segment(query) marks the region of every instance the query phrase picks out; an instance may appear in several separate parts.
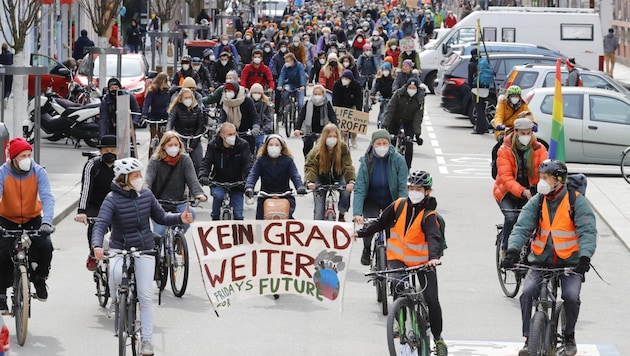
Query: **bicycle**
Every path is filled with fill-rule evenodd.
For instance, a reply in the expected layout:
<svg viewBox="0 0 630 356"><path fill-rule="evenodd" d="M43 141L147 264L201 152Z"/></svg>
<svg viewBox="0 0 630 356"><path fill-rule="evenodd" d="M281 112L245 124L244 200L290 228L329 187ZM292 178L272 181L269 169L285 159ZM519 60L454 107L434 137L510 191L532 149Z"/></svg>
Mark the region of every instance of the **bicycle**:
<svg viewBox="0 0 630 356"><path fill-rule="evenodd" d="M496 224L497 232L495 243L495 260L498 279L503 292L507 297L512 298L517 295L524 275L521 271L513 269L506 269L501 266L502 258L503 257L501 253L502 249L503 233L503 224ZM529 244L526 244L520 249L518 263L527 264L527 256L529 253ZM520 212L522 209L500 209L504 212Z"/></svg>
<svg viewBox="0 0 630 356"><path fill-rule="evenodd" d="M165 131L167 120L165 119L155 120L151 120L145 119L144 122L149 125L150 135L151 139L149 147L149 158L151 157L153 152L158 148L160 141Z"/></svg>
<svg viewBox="0 0 630 356"><path fill-rule="evenodd" d="M230 197L230 193L233 188L239 187L243 187L245 183L244 181L239 181L235 182L211 182L209 187L216 187L224 189L224 194L219 214L220 220L232 220L234 216L233 211L231 204Z"/></svg>
<svg viewBox="0 0 630 356"><path fill-rule="evenodd" d="M15 318L16 335L19 345L23 346L26 340L28 328L28 323L30 315L30 304L32 299L30 285L30 273L29 248L31 244L31 240L42 236L38 230L31 230L21 229L15 230L1 229L2 236L5 238L15 238L15 243L11 255L14 266L13 270L12 299L11 316Z"/></svg>
<svg viewBox="0 0 630 356"><path fill-rule="evenodd" d="M363 112L370 112L372 102L370 98L370 90L375 77L375 75L369 75L365 76L360 76L363 81L362 89L363 105Z"/></svg>
<svg viewBox="0 0 630 356"><path fill-rule="evenodd" d="M298 108L296 96L298 89L294 88L290 85L285 85L283 90L288 92L289 96L289 101L288 99L285 103L283 99L282 117L282 121L285 131L286 137L290 137L295 128L295 124L297 120L297 112Z"/></svg>
<svg viewBox="0 0 630 356"><path fill-rule="evenodd" d="M383 271L387 269L386 246L386 238L385 231L381 230L374 235L373 242L373 246L371 254L370 267L370 271L375 272ZM382 315L388 315L388 283L381 279L375 277L372 281L376 289L377 302L381 303L382 311ZM377 219L365 219L366 224Z"/></svg>
<svg viewBox="0 0 630 356"><path fill-rule="evenodd" d="M577 274L572 267L552 268L539 267L520 264L516 264L515 269L525 269L542 272L542 280L540 284L540 291L538 299L534 302L535 306L535 312L531 319L529 336L528 341L529 356L564 355L566 346L565 342L564 333L566 325L566 312L562 301L558 301L558 289L560 285L559 281L561 275Z"/></svg>
<svg viewBox="0 0 630 356"><path fill-rule="evenodd" d="M160 243L157 247L156 256L156 269L158 278L155 280L159 290L158 299L158 305L161 305L161 295L166 286L167 279L170 273L170 283L173 294L177 297L182 297L185 293L187 286L189 274L189 257L187 243L184 232L184 228L183 223L166 227L165 235L160 239ZM175 201L158 199L158 201L165 211L176 213L178 205L189 202L187 201ZM194 200L191 206L198 206L198 200Z"/></svg>
<svg viewBox="0 0 630 356"><path fill-rule="evenodd" d="M316 194L320 194L325 191L326 196L325 207L324 220L329 221L337 221L337 216L335 208L336 204L338 201L338 196L333 192L341 191L345 190L345 185L340 185L338 182L333 184L321 184L316 187L315 192Z"/></svg>
<svg viewBox="0 0 630 356"><path fill-rule="evenodd" d="M380 110L378 116L377 122L377 126L378 130L383 128L382 122L383 123L384 116L387 106L389 103L390 99L379 96L377 100L380 104Z"/></svg>
<svg viewBox="0 0 630 356"><path fill-rule="evenodd" d="M93 279L96 285L96 295L98 302L101 307L106 307L110 296L109 283L108 285L109 269L109 262L106 258L101 260L98 260L96 269L93 273ZM103 241L103 249L108 251L108 247L109 239L107 234ZM87 219L88 225L95 225L97 218L93 217L88 217Z"/></svg>
<svg viewBox="0 0 630 356"><path fill-rule="evenodd" d="M621 173L625 181L630 184L630 153L629 155L630 150L630 146L629 146L622 152L620 165Z"/></svg>
<svg viewBox="0 0 630 356"><path fill-rule="evenodd" d="M425 265L370 272L364 275L384 280L384 283L393 282L392 287L396 289L399 296L394 302L387 318L387 336L388 348L391 356L408 355L429 356L431 352L430 341L430 324L427 304L423 295L424 287L420 286L418 272L433 273L432 267ZM398 277L391 277L390 274L403 274Z"/></svg>
<svg viewBox="0 0 630 356"><path fill-rule="evenodd" d="M139 308L139 301L137 295L135 273L135 259L143 255L155 255L155 250L139 251L133 247L129 250L122 250L118 252L109 251L105 255L108 260L116 256L122 256L122 279L117 289L117 301L115 305L115 326L119 347L119 355L124 356L127 351L127 339L130 339L130 345L134 356L139 355L140 349L140 340L141 324L140 320L137 316Z"/></svg>
<svg viewBox="0 0 630 356"><path fill-rule="evenodd" d="M391 140L394 145L397 152L404 157L408 168L410 168L413 157L413 138L407 135L402 125L399 130L397 135L391 135Z"/></svg>

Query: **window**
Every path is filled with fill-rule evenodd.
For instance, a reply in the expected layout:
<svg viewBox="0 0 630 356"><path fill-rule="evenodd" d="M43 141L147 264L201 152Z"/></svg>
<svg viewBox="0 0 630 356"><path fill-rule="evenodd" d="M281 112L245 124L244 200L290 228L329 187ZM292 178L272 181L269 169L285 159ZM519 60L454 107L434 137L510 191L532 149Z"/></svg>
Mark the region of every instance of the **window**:
<svg viewBox="0 0 630 356"><path fill-rule="evenodd" d="M591 41L593 41L594 37L594 26L591 24L561 24L561 40Z"/></svg>
<svg viewBox="0 0 630 356"><path fill-rule="evenodd" d="M542 86L545 87L554 87L555 85L555 70L551 71L546 74L545 79ZM562 70L561 75L561 85L564 85L565 81L568 76L568 72Z"/></svg>
<svg viewBox="0 0 630 356"><path fill-rule="evenodd" d="M537 76L538 78L538 73L536 72L530 72L522 71L517 74L516 80L515 78L513 85L514 84L515 84L519 86L523 89L525 89L532 88L536 82Z"/></svg>
<svg viewBox="0 0 630 356"><path fill-rule="evenodd" d="M566 94L562 96L563 114L564 118L570 118L577 119L581 120L583 116L583 94ZM543 100L540 108L541 112L548 115L552 115L553 111L554 95L549 93Z"/></svg>
<svg viewBox="0 0 630 356"><path fill-rule="evenodd" d="M515 35L515 28L503 28L502 31L502 42L516 42Z"/></svg>
<svg viewBox="0 0 630 356"><path fill-rule="evenodd" d="M584 87L589 87L605 89L609 90L618 91L613 85L600 76L589 74L582 72L581 75Z"/></svg>
<svg viewBox="0 0 630 356"><path fill-rule="evenodd" d="M496 42L497 40L497 29L493 27L491 28L483 28L483 36L484 41L492 42Z"/></svg>
<svg viewBox="0 0 630 356"><path fill-rule="evenodd" d="M630 111L630 105L616 98L598 95L591 95L589 101L590 110L591 116L590 120L592 121L613 123L618 124L630 125L628 118Z"/></svg>

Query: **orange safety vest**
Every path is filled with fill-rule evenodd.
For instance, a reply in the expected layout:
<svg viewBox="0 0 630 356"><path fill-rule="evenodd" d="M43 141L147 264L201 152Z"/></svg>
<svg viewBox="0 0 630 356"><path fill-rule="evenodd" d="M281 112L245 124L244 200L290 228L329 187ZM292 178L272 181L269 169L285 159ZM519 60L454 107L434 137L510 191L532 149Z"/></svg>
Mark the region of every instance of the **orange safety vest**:
<svg viewBox="0 0 630 356"><path fill-rule="evenodd" d="M405 232L406 227L407 205L406 203L399 217L395 224L390 230L390 237L387 241L387 260L399 260L409 267L416 266L428 263L429 259L429 246L421 227L425 212L424 208L414 219L406 233ZM405 203L406 198L399 198L394 205L394 210L396 211L400 203ZM431 211L427 216L435 213L435 211Z"/></svg>
<svg viewBox="0 0 630 356"><path fill-rule="evenodd" d="M556 255L563 259L567 259L574 253L579 252L578 238L575 226L569 214L570 208L570 204L568 196L572 192L567 192L557 208L554 220L550 223L547 200L543 197L544 200L541 209L542 216L537 234L535 240L531 243L532 250L535 255L541 255L545 248L549 235L551 235Z"/></svg>

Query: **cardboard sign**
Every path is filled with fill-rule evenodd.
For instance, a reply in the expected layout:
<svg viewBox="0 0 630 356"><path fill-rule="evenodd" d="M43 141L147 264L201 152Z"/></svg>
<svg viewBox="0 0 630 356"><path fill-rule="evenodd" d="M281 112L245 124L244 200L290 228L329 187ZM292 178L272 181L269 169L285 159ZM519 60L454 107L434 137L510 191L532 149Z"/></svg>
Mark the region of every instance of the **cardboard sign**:
<svg viewBox="0 0 630 356"><path fill-rule="evenodd" d="M406 38L399 40L401 50L402 52L407 51L413 51L415 48L413 39Z"/></svg>
<svg viewBox="0 0 630 356"><path fill-rule="evenodd" d="M352 224L323 221L270 220L253 220L251 221L210 221L191 224L191 229L205 287L208 297L216 312L220 310L229 310L232 305L243 299L276 294L294 294L301 295L312 303L341 310L346 275L352 244Z"/></svg>
<svg viewBox="0 0 630 356"><path fill-rule="evenodd" d="M367 135L367 129L369 121L369 113L357 110L341 107L333 106L335 112L337 117L339 128L342 132L345 131L349 131L356 134Z"/></svg>

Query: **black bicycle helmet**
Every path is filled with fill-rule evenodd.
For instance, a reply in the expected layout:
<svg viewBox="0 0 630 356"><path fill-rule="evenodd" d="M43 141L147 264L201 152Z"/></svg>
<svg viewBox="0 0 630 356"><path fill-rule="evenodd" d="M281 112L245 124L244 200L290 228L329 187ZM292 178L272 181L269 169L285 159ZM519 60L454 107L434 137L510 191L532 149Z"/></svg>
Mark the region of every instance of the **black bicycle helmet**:
<svg viewBox="0 0 630 356"><path fill-rule="evenodd" d="M407 180L407 185L410 186L430 188L432 187L432 177L428 172L419 170L414 170L409 173Z"/></svg>
<svg viewBox="0 0 630 356"><path fill-rule="evenodd" d="M555 177L558 181L562 182L566 182L568 174L568 170L566 165L563 161L547 159L541 163L538 169L539 173L544 173Z"/></svg>

